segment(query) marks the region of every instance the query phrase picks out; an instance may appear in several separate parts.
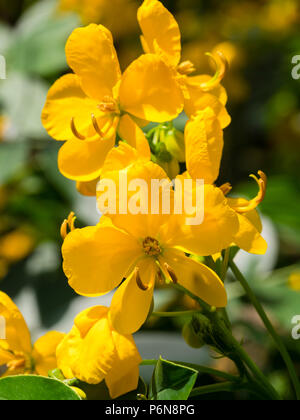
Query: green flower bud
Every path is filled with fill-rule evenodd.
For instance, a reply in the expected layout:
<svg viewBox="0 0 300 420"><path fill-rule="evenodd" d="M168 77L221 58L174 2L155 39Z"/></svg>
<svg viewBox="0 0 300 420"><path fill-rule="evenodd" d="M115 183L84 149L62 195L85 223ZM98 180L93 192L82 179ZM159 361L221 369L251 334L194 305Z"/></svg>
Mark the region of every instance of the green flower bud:
<svg viewBox="0 0 300 420"><path fill-rule="evenodd" d="M166 146L167 151L179 162L181 163L185 162L186 158L185 153L185 145L184 134L173 127L173 128L166 130L165 133L163 141Z"/></svg>
<svg viewBox="0 0 300 420"><path fill-rule="evenodd" d="M157 159L162 162L167 163L168 163L172 162L173 158L171 154L167 149L166 144L162 142L159 142L157 146L157 150L156 155L157 153Z"/></svg>
<svg viewBox="0 0 300 420"><path fill-rule="evenodd" d="M194 348L201 348L206 344L210 344L210 338L211 324L208 318L200 314L193 317L191 321L186 324L183 329L183 336L188 345Z"/></svg>
<svg viewBox="0 0 300 420"><path fill-rule="evenodd" d="M168 176L171 180L175 179L176 177L180 172L180 167L178 161L174 158L169 162L164 162L157 159L157 163L162 167Z"/></svg>

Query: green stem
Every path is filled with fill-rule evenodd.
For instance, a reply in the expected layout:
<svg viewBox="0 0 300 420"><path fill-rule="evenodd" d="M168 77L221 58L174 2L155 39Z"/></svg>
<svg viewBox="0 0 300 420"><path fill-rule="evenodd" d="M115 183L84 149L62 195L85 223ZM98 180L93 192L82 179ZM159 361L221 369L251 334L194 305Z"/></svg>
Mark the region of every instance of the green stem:
<svg viewBox="0 0 300 420"><path fill-rule="evenodd" d="M226 276L228 269L230 254L230 248L227 248L223 254L223 260L221 272L221 279L223 282L224 284Z"/></svg>
<svg viewBox="0 0 300 420"><path fill-rule="evenodd" d="M262 384L262 386L271 399L279 401L280 397L259 368L252 360L246 352L242 347L235 339L228 328L224 327L226 326L220 320L217 312L212 310L212 308L191 292L183 287L184 286L174 285L175 288L185 293L200 304L203 309L203 313L213 322L217 325L218 329L227 340L232 344L237 355L245 364L250 370L258 382Z"/></svg>
<svg viewBox="0 0 300 420"><path fill-rule="evenodd" d="M211 385L203 386L196 388L191 392L190 397L193 397L205 395L216 393L227 392L232 392L236 391L241 390L241 384L234 383L230 382L225 382L223 383L215 384Z"/></svg>
<svg viewBox="0 0 300 420"><path fill-rule="evenodd" d="M260 303L250 287L247 281L234 262L230 261L229 265L236 278L241 284L252 303L260 317L264 323L266 328L273 339L286 365L296 393L297 400L300 400L300 383L292 361L290 356L283 342L276 332L274 328Z"/></svg>
<svg viewBox="0 0 300 420"><path fill-rule="evenodd" d="M255 388L256 384L247 383L243 382L235 383L229 382L225 382L223 383L216 384L205 386L203 386L196 388L191 392L190 397L193 397L205 395L216 393L227 392L233 392L237 391L246 390L257 396L260 396L256 389Z"/></svg>

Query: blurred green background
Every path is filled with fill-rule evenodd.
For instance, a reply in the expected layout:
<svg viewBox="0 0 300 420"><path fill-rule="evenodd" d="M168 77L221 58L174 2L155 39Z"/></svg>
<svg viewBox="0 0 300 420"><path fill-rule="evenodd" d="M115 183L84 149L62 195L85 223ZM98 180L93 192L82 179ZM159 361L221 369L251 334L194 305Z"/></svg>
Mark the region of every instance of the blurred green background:
<svg viewBox="0 0 300 420"><path fill-rule="evenodd" d="M64 45L73 28L91 22L102 23L112 30L123 69L142 52L139 42L139 30L136 20L136 10L141 1L129 0L9 0L0 0L0 54L6 58L7 78L0 81L0 289L23 302L24 310L39 317L30 323L34 334L54 327L68 311L76 296L68 286L61 267L59 226L72 209L79 215L79 224L93 224L97 221L96 205L93 199L79 197L72 182L62 178L57 169L57 153L59 145L48 137L40 122L40 116L49 86L61 75L69 71L65 62ZM181 28L183 41L183 58L193 61L200 72L212 72L204 53L216 48L223 51L231 66L224 82L229 94L228 108L233 121L225 134L225 150L219 184L230 181L234 186L233 194L256 195L256 185L247 177L261 169L267 173L269 180L267 196L260 208L265 221L265 236L269 244L268 255L262 258L250 257L242 253L238 257L238 263L250 279L254 289L267 308L277 328L285 337L286 342L300 368L300 341L291 339L292 317L300 313L300 81L292 78L292 58L300 53L300 6L298 0L228 0L224 1L178 0L164 0L164 4L175 14ZM284 395L290 393L282 364L250 306L235 283L229 279L230 311L236 330L257 360L274 378L274 382ZM157 294L157 305L162 309L186 307L192 304L162 290ZM152 331L169 331L180 332L182 325L167 320L148 323L147 328ZM222 360L215 363L228 370L233 369ZM26 293L29 293L32 306L26 309ZM182 129L185 119L181 118L177 123Z"/></svg>

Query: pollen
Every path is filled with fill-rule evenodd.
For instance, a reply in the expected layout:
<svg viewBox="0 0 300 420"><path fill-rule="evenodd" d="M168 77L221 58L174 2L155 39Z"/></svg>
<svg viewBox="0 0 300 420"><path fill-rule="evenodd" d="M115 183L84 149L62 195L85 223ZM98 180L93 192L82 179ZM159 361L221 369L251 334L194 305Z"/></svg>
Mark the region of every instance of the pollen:
<svg viewBox="0 0 300 420"><path fill-rule="evenodd" d="M149 256L157 257L158 256L162 253L162 249L159 243L156 239L149 237L147 237L143 242L143 246L145 254Z"/></svg>
<svg viewBox="0 0 300 420"><path fill-rule="evenodd" d="M195 66L194 65L191 61L183 61L177 68L177 70L180 74L185 75L189 75L195 72L196 70Z"/></svg>

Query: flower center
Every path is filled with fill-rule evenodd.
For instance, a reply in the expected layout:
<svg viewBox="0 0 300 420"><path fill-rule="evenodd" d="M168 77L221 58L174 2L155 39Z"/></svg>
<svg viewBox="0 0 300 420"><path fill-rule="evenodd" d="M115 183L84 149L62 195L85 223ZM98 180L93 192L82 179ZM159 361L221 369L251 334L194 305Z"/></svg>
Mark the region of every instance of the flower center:
<svg viewBox="0 0 300 420"><path fill-rule="evenodd" d="M98 106L99 109L103 112L108 113L112 113L117 111L117 105L115 101L112 97L108 96L105 96L102 101Z"/></svg>
<svg viewBox="0 0 300 420"><path fill-rule="evenodd" d="M153 256L155 257L159 256L162 252L162 250L159 243L156 239L149 237L147 237L143 242L143 246L145 254L149 256Z"/></svg>
<svg viewBox="0 0 300 420"><path fill-rule="evenodd" d="M197 70L196 69L194 65L191 61L184 61L177 67L177 71L181 74L184 75L188 75L193 73Z"/></svg>

